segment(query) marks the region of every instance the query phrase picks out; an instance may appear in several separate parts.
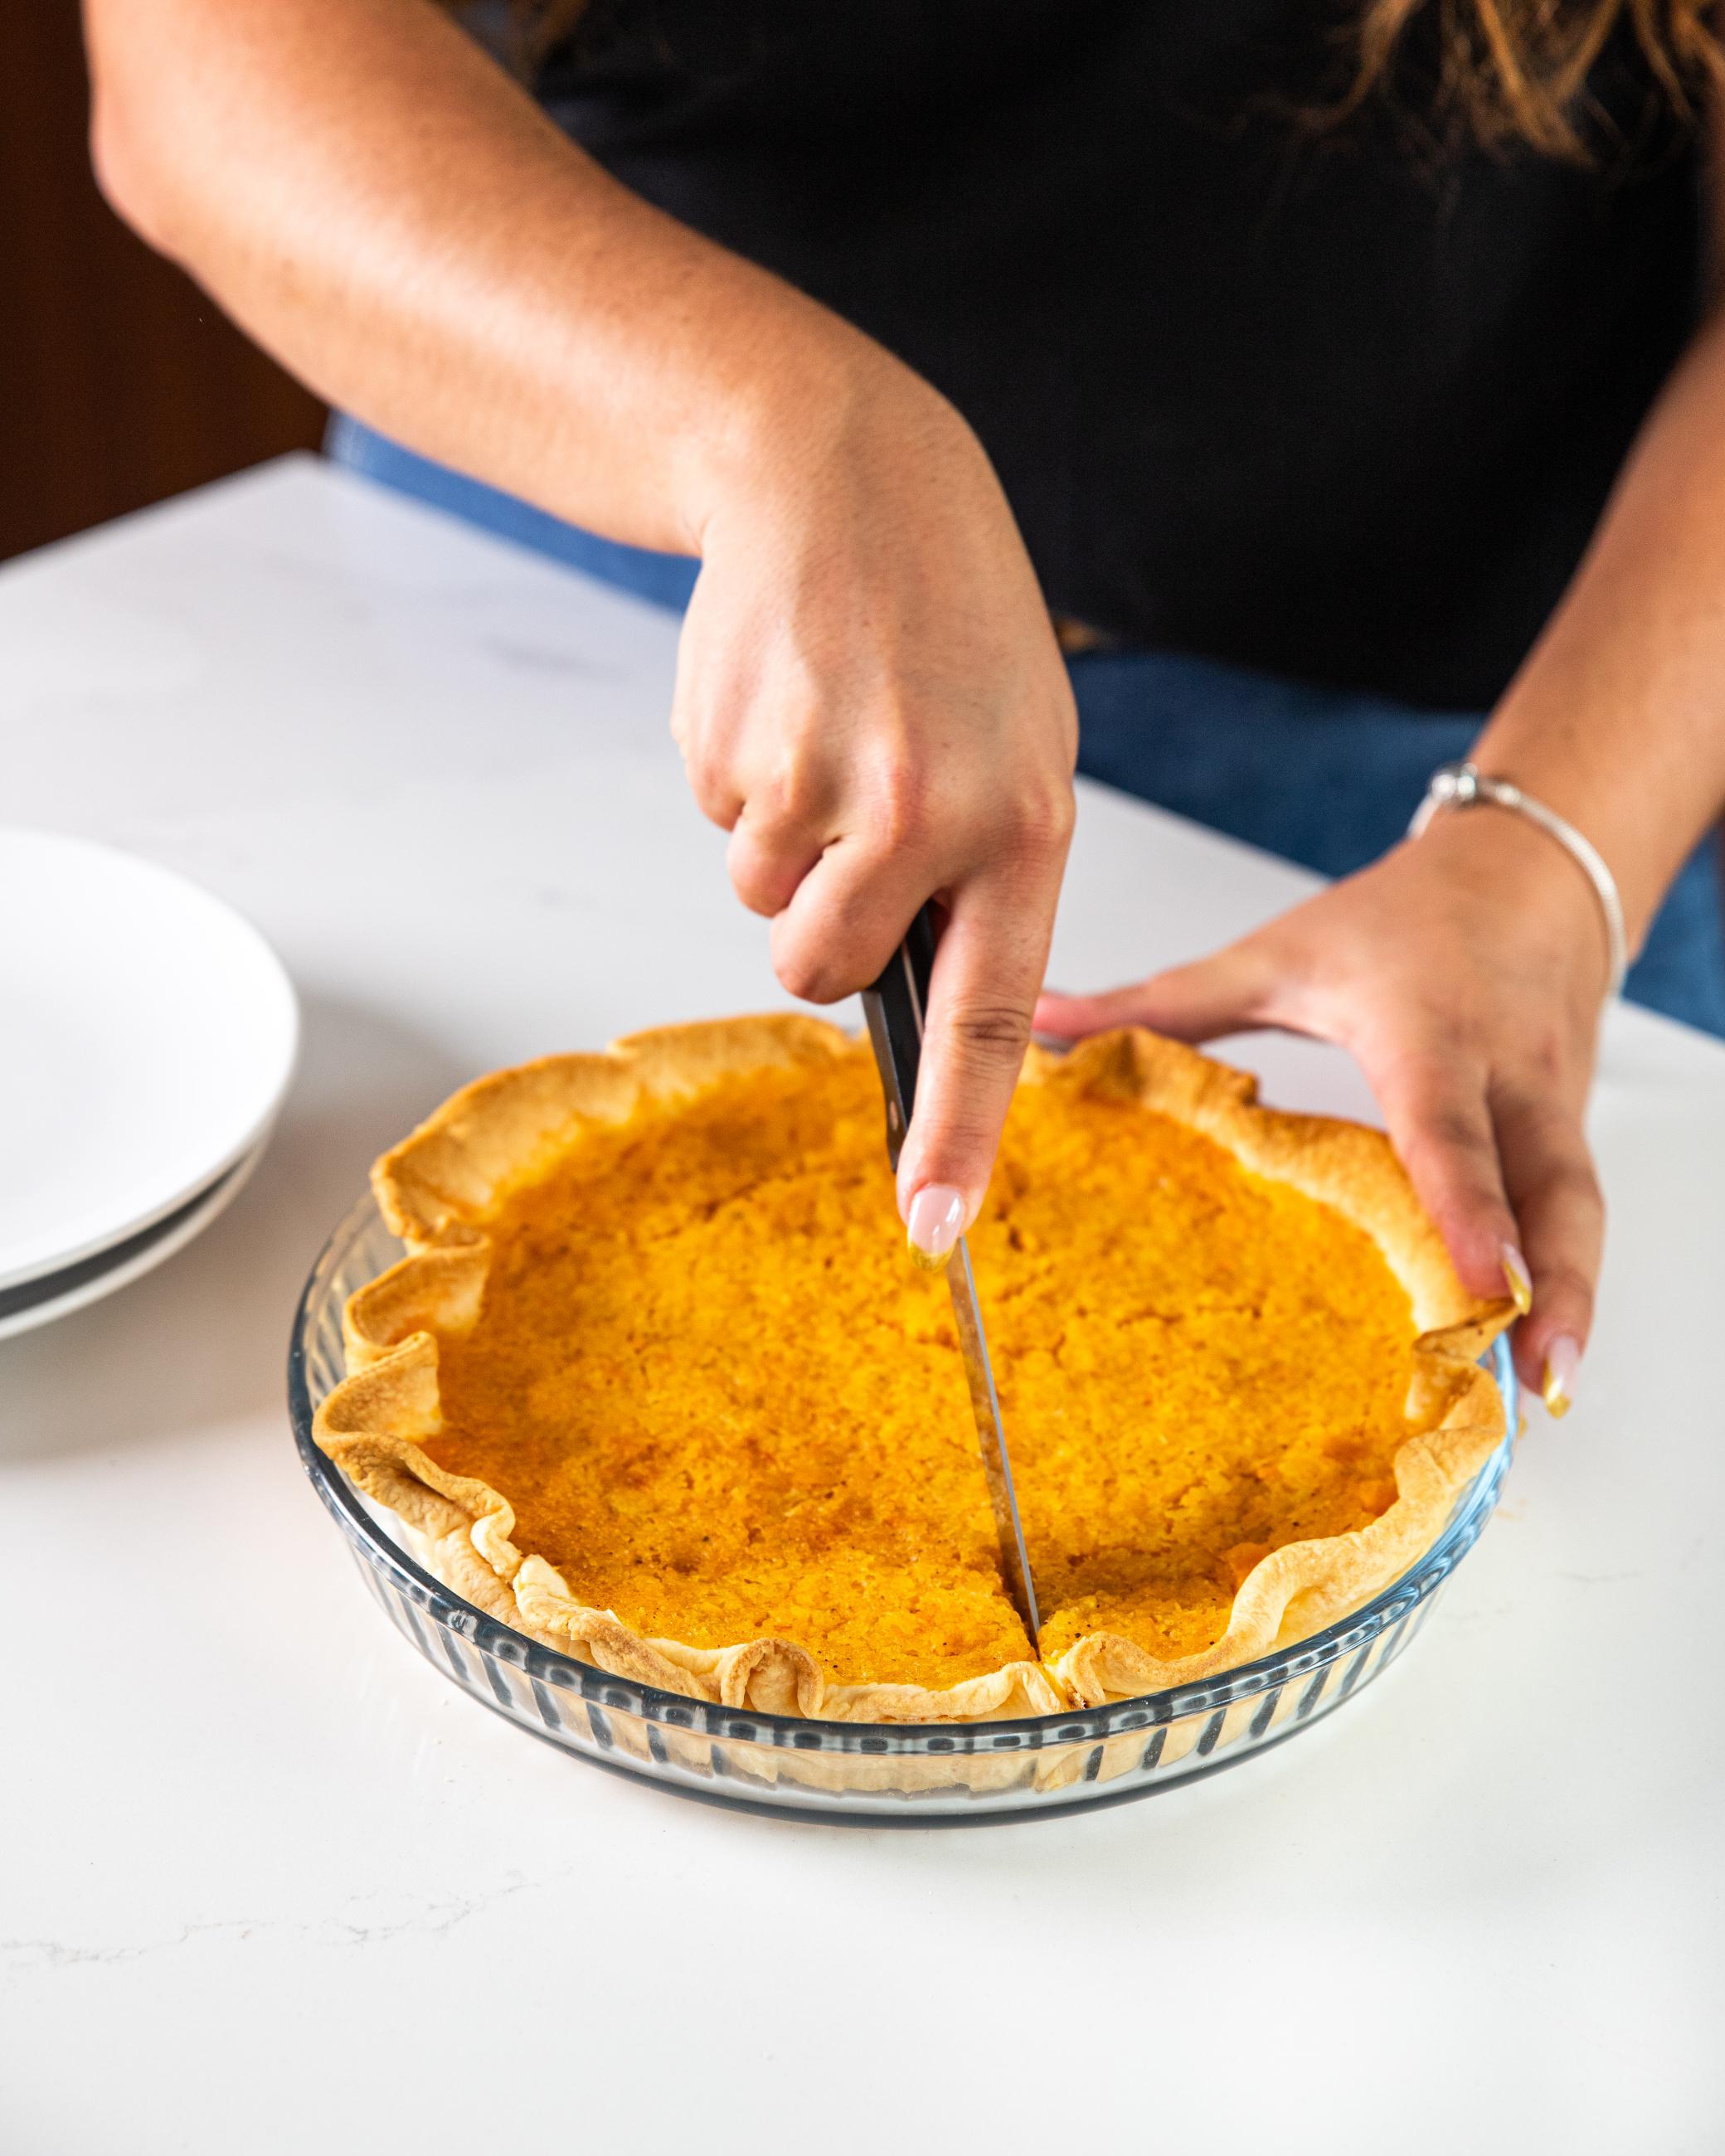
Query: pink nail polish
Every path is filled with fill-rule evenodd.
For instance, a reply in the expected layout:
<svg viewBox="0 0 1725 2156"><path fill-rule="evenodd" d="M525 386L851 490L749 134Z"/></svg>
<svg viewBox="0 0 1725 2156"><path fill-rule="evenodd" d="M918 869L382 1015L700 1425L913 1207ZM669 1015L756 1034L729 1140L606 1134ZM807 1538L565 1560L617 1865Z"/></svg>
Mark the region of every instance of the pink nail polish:
<svg viewBox="0 0 1725 2156"><path fill-rule="evenodd" d="M1526 1316L1532 1308L1532 1298L1531 1278L1525 1259L1516 1245L1507 1242L1501 1246L1501 1265L1518 1315Z"/></svg>
<svg viewBox="0 0 1725 2156"><path fill-rule="evenodd" d="M966 1210L963 1197L955 1187L935 1184L922 1186L912 1196L906 1216L907 1243L913 1258L922 1265L933 1270L944 1265L964 1228Z"/></svg>
<svg viewBox="0 0 1725 2156"><path fill-rule="evenodd" d="M1572 1336L1562 1333L1553 1337L1548 1346L1542 1396L1548 1414L1556 1419L1566 1414L1573 1404L1576 1377L1581 1354L1579 1344Z"/></svg>

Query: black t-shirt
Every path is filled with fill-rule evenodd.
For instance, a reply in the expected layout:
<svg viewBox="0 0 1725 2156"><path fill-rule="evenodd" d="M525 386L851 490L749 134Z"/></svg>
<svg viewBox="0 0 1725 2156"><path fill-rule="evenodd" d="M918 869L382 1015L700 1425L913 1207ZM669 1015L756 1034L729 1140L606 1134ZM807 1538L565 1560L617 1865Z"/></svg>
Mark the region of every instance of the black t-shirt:
<svg viewBox="0 0 1725 2156"><path fill-rule="evenodd" d="M552 116L635 192L828 303L920 370L969 418L999 469L1052 608L1128 644L1177 649L1434 708L1483 708L1500 692L1570 577L1640 420L1694 324L1701 229L1697 150L1670 119L1626 39L1610 49L1590 85L1595 162L1585 168L1518 150L1438 149L1421 128L1430 28L1416 32L1394 86L1337 130L1313 130L1308 115L1349 78L1346 13L1302 0L597 0L544 68L536 89Z"/></svg>

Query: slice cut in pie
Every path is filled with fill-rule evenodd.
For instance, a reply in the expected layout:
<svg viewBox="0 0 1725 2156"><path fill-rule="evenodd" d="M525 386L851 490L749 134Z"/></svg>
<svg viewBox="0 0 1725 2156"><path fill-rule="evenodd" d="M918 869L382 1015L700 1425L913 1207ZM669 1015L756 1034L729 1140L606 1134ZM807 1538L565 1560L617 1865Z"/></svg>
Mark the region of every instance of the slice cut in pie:
<svg viewBox="0 0 1725 2156"><path fill-rule="evenodd" d="M1200 1679L1311 1635L1366 1600L1421 1555L1505 1430L1502 1399L1476 1359L1514 1311L1467 1295L1382 1135L1351 1124L1262 1109L1248 1075L1138 1029L1096 1037L1063 1058L1032 1051L972 1246L1044 1624L1032 1643L1008 1599L945 1286L908 1263L884 1152L880 1087L867 1048L817 1021L783 1015L667 1029L485 1077L459 1093L373 1170L379 1205L410 1254L348 1302L348 1374L319 1411L319 1440L360 1487L404 1522L432 1571L506 1625L617 1674L734 1707L839 1719L964 1719L1062 1711Z"/></svg>

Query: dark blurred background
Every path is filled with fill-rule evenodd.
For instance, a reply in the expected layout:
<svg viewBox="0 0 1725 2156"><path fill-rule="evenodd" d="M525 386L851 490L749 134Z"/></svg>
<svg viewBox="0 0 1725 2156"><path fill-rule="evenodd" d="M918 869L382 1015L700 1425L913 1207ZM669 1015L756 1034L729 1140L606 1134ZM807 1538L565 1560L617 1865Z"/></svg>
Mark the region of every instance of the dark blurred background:
<svg viewBox="0 0 1725 2156"><path fill-rule="evenodd" d="M103 203L91 176L86 141L88 88L76 0L0 0L0 559L290 449L318 443L325 414L317 402L232 327L194 285L136 239Z"/></svg>

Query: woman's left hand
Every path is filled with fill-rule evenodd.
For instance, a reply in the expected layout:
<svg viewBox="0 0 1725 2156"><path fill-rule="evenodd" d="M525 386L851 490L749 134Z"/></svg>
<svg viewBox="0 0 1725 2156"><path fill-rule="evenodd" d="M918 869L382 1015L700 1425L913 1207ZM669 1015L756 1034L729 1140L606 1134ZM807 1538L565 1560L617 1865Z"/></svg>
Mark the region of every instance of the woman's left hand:
<svg viewBox="0 0 1725 2156"><path fill-rule="evenodd" d="M1389 1135L1467 1288L1483 1297L1510 1291L1531 1309L1518 1330L1517 1366L1556 1414L1567 1409L1589 1332L1603 1237L1603 1206L1583 1127L1609 962L1596 899L1577 867L1548 836L1511 814L1483 806L1440 815L1425 833L1214 956L1096 997L1045 993L1034 1015L1039 1030L1066 1038L1136 1023L1193 1043L1266 1026L1313 1035L1345 1045L1362 1066L1384 1112Z"/></svg>

